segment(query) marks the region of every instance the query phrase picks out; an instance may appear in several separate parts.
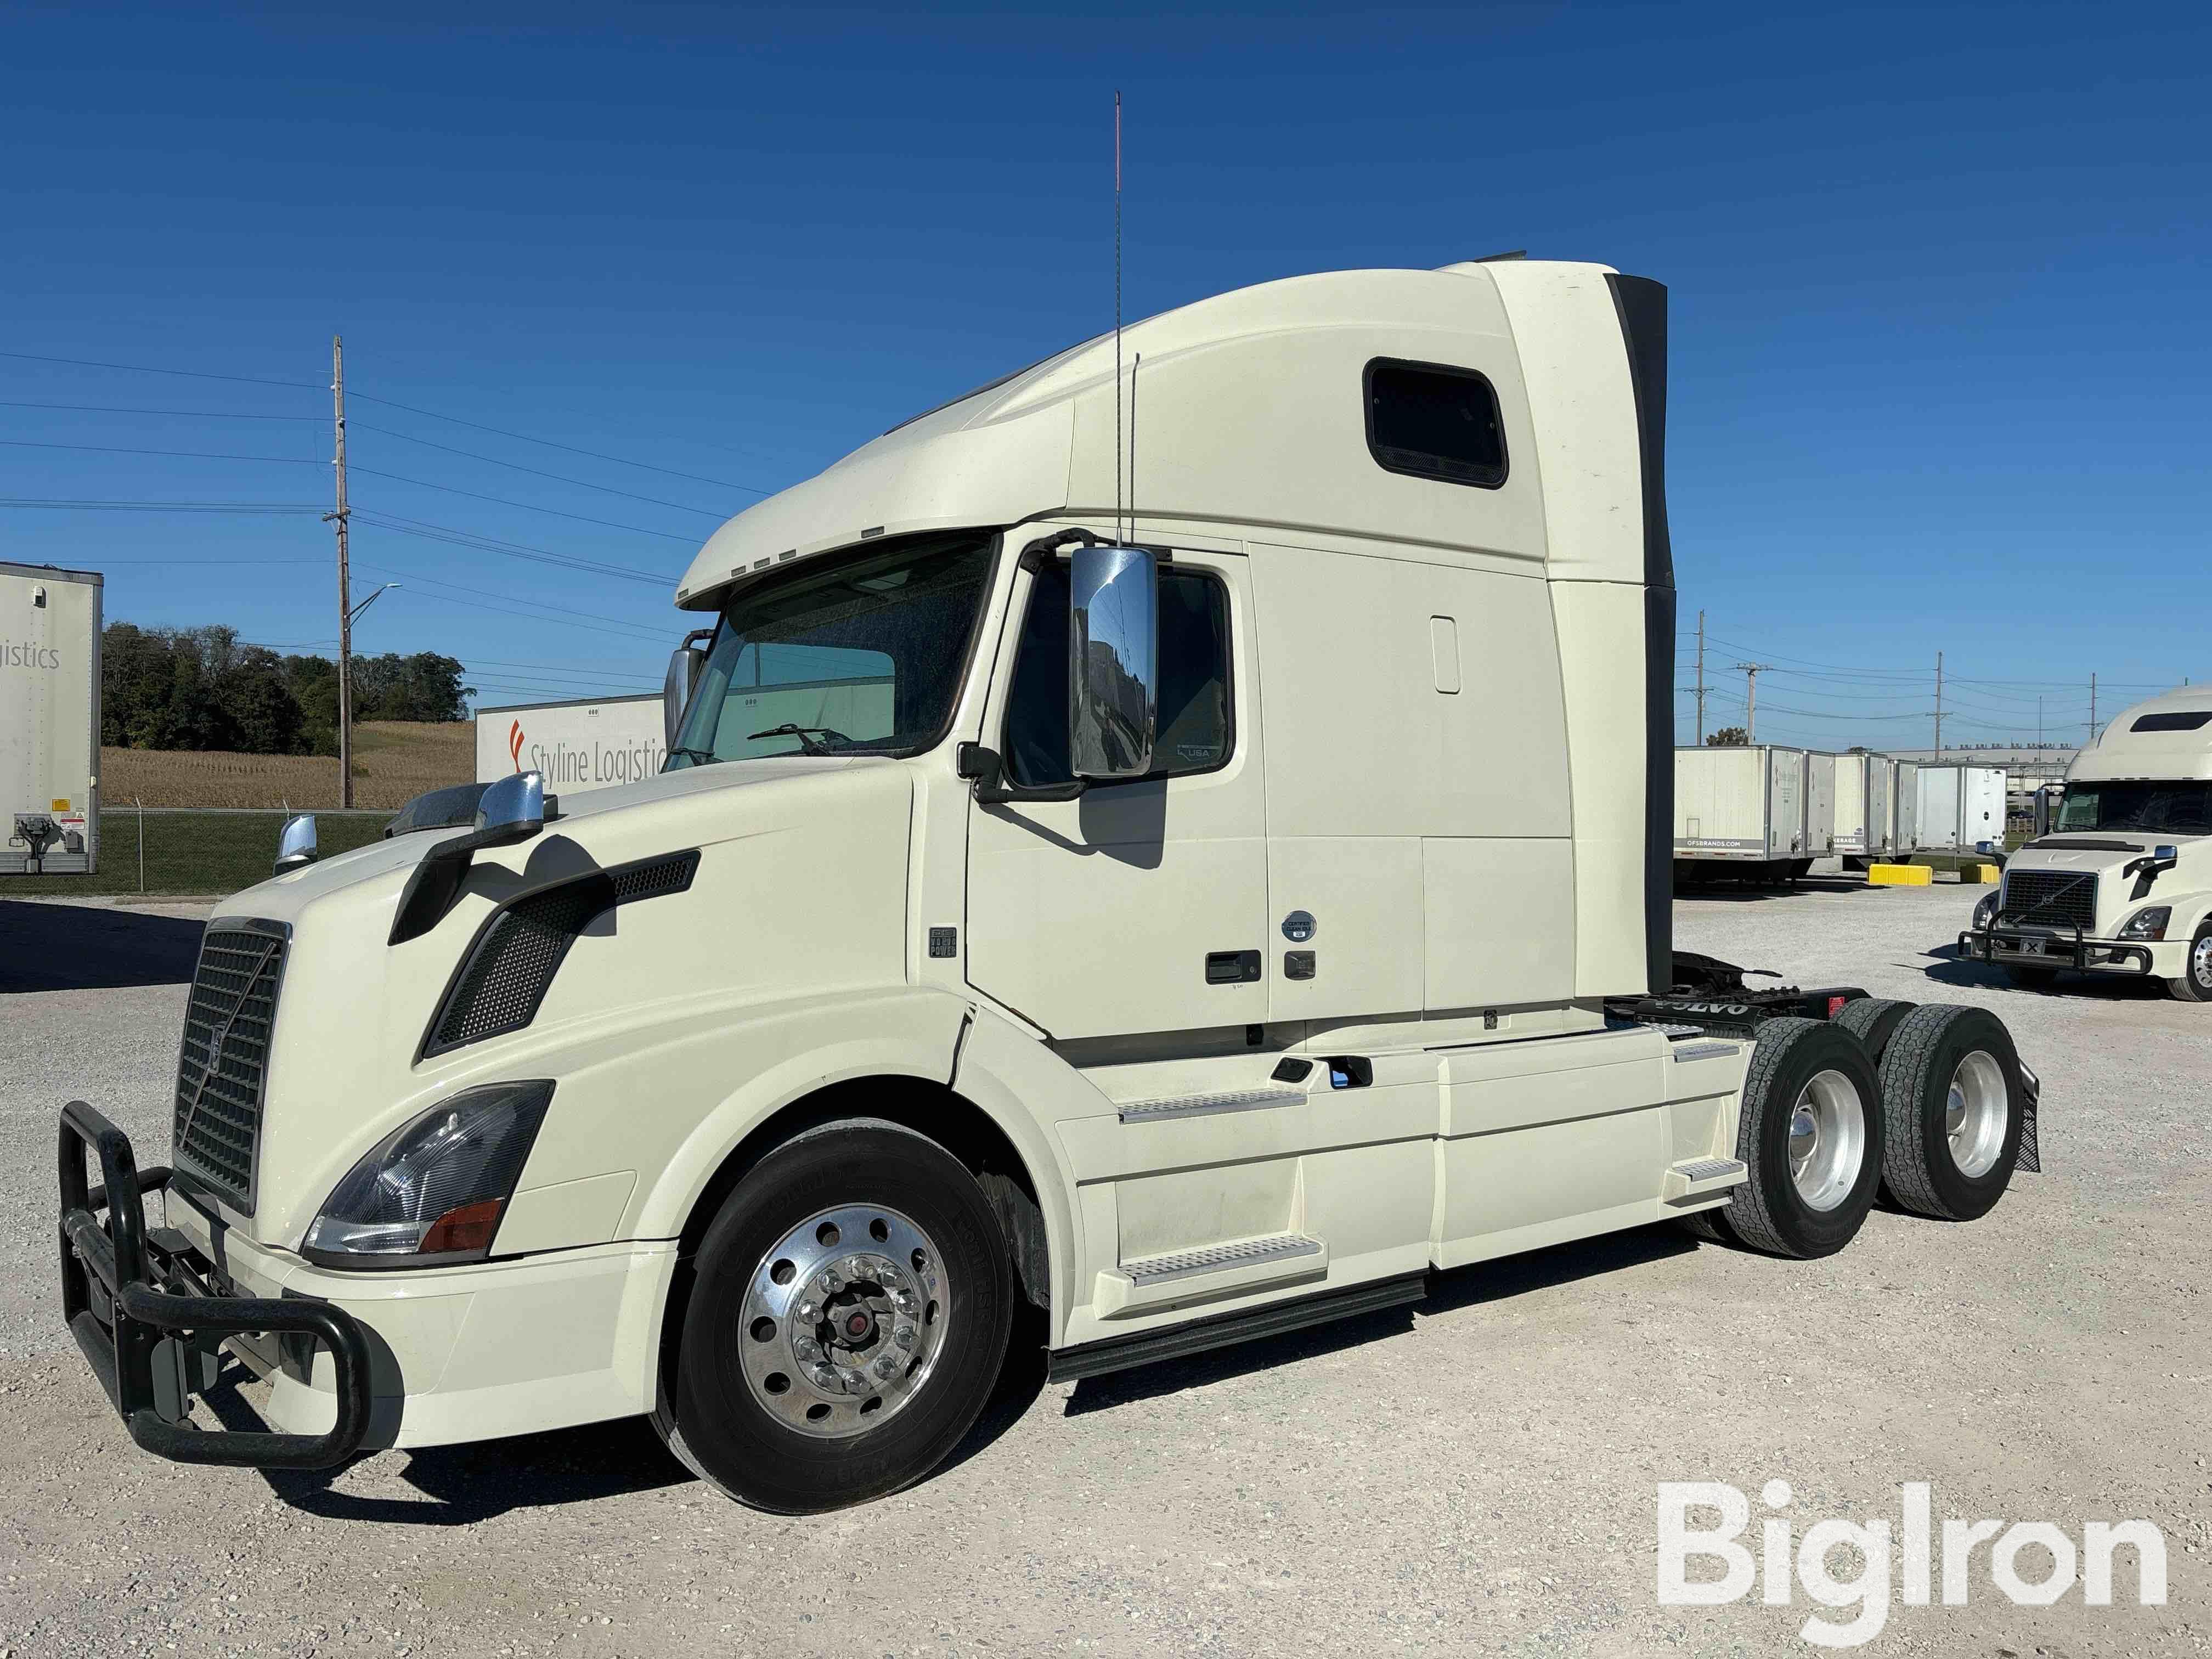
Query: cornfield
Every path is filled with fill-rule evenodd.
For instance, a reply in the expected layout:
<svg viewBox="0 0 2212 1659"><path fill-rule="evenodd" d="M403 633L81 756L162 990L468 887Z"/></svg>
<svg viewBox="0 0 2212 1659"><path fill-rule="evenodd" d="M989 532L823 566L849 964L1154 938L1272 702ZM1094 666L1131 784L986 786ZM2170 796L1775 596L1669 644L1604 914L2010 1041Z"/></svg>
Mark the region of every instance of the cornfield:
<svg viewBox="0 0 2212 1659"><path fill-rule="evenodd" d="M335 757L259 756L228 753L104 748L101 752L101 800L108 809L125 808L136 799L149 807L329 809L338 803L339 769ZM474 774L473 725L374 721L355 727L355 803L361 807L395 809L428 790L471 780Z"/></svg>

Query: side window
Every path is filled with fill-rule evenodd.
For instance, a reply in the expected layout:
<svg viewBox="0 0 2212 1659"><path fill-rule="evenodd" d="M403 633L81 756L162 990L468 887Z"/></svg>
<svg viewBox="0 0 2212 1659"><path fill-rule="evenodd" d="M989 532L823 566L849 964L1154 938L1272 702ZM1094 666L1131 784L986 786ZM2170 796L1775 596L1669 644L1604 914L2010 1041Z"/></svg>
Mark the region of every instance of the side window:
<svg viewBox="0 0 2212 1659"><path fill-rule="evenodd" d="M1152 778L1213 771L1227 763L1233 740L1230 700L1229 618L1225 586L1212 574L1163 565L1159 572L1158 727ZM1010 690L1005 744L1010 777L1022 786L1045 786L1073 781L1068 754L1068 573L1065 564L1055 562L1033 579Z"/></svg>
<svg viewBox="0 0 2212 1659"><path fill-rule="evenodd" d="M1377 358L1367 365L1364 376L1367 436L1371 455L1386 471L1485 488L1497 488L1506 479L1507 456L1496 395L1488 380L1474 370Z"/></svg>

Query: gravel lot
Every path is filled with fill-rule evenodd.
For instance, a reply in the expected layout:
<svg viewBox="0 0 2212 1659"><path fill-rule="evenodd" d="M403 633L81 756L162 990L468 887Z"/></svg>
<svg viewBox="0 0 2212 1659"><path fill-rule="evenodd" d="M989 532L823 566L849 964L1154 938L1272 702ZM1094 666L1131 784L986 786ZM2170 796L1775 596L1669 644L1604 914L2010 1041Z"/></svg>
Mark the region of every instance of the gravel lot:
<svg viewBox="0 0 2212 1659"><path fill-rule="evenodd" d="M2169 1540L2170 1605L2139 1610L2124 1565L2116 1607L2015 1607L1992 1588L1982 1553L1966 1607L1894 1607L1875 1654L2120 1656L2208 1650L2212 1181L2205 1173L2212 1013L2126 984L2028 994L1947 954L1972 896L1955 888L1872 890L1839 884L1786 896L1700 896L1677 906L1679 943L1798 980L1997 1009L2045 1080L2044 1176L2024 1176L1987 1221L1958 1228L1878 1211L1852 1249L1820 1263L1770 1261L1658 1227L1441 1277L1419 1308L1073 1386L1024 1368L954 1466L902 1498L825 1518L777 1520L735 1509L690 1479L640 1423L365 1460L331 1476L173 1468L133 1449L58 1322L52 1235L54 1110L83 1094L150 1148L161 1146L197 907L0 908L0 1199L9 1268L0 1297L0 1484L15 1495L0 1607L0 1656L158 1653L501 1655L1437 1652L1591 1655L1812 1653L1796 1637L1811 1606L1662 1608L1654 1594L1655 1481L1790 1482L1796 1518L1897 1516L1900 1481L1932 1480L1937 1517L2156 1522Z"/></svg>

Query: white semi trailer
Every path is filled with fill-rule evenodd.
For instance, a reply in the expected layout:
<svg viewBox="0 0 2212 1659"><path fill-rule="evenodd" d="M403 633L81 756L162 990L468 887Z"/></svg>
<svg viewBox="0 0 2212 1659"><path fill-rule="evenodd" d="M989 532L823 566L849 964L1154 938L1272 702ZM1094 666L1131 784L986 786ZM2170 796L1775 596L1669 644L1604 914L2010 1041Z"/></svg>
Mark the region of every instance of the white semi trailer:
<svg viewBox="0 0 2212 1659"><path fill-rule="evenodd" d="M1832 842L1833 757L1823 775L1815 772L1815 757L1802 749L1771 745L1684 747L1675 750L1673 853L1678 878L1691 883L1723 878L1776 884L1797 879L1826 849L1814 850L1814 815L1816 791L1822 801L1824 839Z"/></svg>
<svg viewBox="0 0 2212 1659"><path fill-rule="evenodd" d="M543 778L520 773L483 787L471 819L313 862L304 823L287 832L285 873L219 906L188 1010L168 1170L138 1172L127 1139L83 1102L64 1114L64 1314L139 1445L185 1461L296 1464L647 1414L677 1455L735 1498L776 1511L828 1510L907 1486L961 1442L998 1378L1018 1300L1036 1307L1053 1376L1079 1377L1422 1297L1431 1273L1575 1237L1683 1217L1784 1256L1841 1249L1884 1183L1908 1209L1962 1219L1990 1209L2030 1148L2035 1081L1986 1010L1874 1002L1854 990L1751 992L1735 970L1670 950L1674 597L1662 489L1665 290L1599 266L1527 261L1316 275L1220 295L1133 326L1143 433L1116 423L1115 343L1094 339L917 417L719 530L676 592L712 629L672 662L668 770L547 806ZM268 1378L268 1437L188 1428L191 1395L234 1359ZM750 697L774 673L853 686L845 714L763 723Z"/></svg>
<svg viewBox="0 0 2212 1659"><path fill-rule="evenodd" d="M564 796L639 781L659 774L667 757L660 695L650 694L596 699L579 699L479 708L474 719L476 781L481 785L518 772L534 771L543 775L547 790Z"/></svg>
<svg viewBox="0 0 2212 1659"><path fill-rule="evenodd" d="M1922 764L1917 770L1917 836L1906 850L1994 854L2002 852L2008 812L2005 769L1987 766Z"/></svg>
<svg viewBox="0 0 2212 1659"><path fill-rule="evenodd" d="M4 847L0 847L0 874L91 874L98 868L100 646L103 578L96 573L0 562L0 820L8 829Z"/></svg>

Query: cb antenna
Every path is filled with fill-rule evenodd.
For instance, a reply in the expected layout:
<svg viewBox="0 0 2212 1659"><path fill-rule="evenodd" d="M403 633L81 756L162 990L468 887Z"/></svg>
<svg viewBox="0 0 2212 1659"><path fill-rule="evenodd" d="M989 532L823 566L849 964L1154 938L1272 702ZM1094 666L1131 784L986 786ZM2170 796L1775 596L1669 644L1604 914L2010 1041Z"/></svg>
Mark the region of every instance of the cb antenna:
<svg viewBox="0 0 2212 1659"><path fill-rule="evenodd" d="M1126 542L1127 537L1123 530L1122 404L1122 176L1121 154L1122 95L1118 88L1115 94L1115 501L1116 541Z"/></svg>

